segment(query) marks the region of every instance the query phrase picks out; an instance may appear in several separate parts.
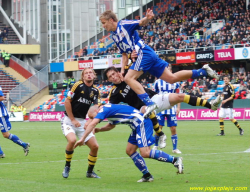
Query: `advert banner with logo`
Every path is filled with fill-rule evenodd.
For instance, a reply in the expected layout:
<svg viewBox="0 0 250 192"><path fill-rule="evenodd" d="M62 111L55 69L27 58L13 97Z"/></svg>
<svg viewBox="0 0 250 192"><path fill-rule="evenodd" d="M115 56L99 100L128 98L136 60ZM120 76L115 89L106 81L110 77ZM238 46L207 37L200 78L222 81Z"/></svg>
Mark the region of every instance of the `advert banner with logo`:
<svg viewBox="0 0 250 192"><path fill-rule="evenodd" d="M60 111L61 112L30 112L29 117L29 121L61 121L61 120L64 116L64 112Z"/></svg>
<svg viewBox="0 0 250 192"><path fill-rule="evenodd" d="M94 64L93 66L93 60L79 60L78 62L78 66L79 70L82 70L86 68L93 68Z"/></svg>
<svg viewBox="0 0 250 192"><path fill-rule="evenodd" d="M235 57L236 61L238 59L250 59L250 48L248 47L244 47L246 48L236 48L234 49L235 53Z"/></svg>
<svg viewBox="0 0 250 192"><path fill-rule="evenodd" d="M159 56L161 57L159 58L161 58L167 62L171 64L175 64L176 62L176 54L163 54Z"/></svg>
<svg viewBox="0 0 250 192"><path fill-rule="evenodd" d="M178 120L218 120L219 118L219 110L215 111L210 110L206 109L185 109L181 110L178 116ZM250 108L245 108L247 109L241 108L236 108L234 109L233 110L234 114L234 118L237 119L246 120L250 120Z"/></svg>
<svg viewBox="0 0 250 192"><path fill-rule="evenodd" d="M94 61L93 59L94 69L105 69L109 67L109 64L108 59L95 59Z"/></svg>
<svg viewBox="0 0 250 192"><path fill-rule="evenodd" d="M234 49L224 49L222 50L216 50L214 51L215 57L215 61L228 60L234 60L235 58Z"/></svg>
<svg viewBox="0 0 250 192"><path fill-rule="evenodd" d="M122 58L110 58L108 59L109 65L109 67L114 66L116 68L121 68L122 66Z"/></svg>
<svg viewBox="0 0 250 192"><path fill-rule="evenodd" d="M24 120L23 113L21 112L8 112L9 116L9 120L10 122L19 121L23 121Z"/></svg>
<svg viewBox="0 0 250 192"><path fill-rule="evenodd" d="M176 63L194 63L196 61L195 58L195 52L184 52L182 53L176 53Z"/></svg>
<svg viewBox="0 0 250 192"><path fill-rule="evenodd" d="M204 51L202 52L198 52L194 53L196 54L196 60L197 62L210 61L214 61L214 51Z"/></svg>

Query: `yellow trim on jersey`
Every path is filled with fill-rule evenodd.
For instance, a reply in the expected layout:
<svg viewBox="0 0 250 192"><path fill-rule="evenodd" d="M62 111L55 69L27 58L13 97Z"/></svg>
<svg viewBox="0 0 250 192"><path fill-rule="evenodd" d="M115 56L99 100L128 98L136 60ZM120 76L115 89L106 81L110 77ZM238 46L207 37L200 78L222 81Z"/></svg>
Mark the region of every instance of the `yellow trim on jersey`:
<svg viewBox="0 0 250 192"><path fill-rule="evenodd" d="M99 88L98 90L98 86L97 88L94 84L93 87L97 89L99 93L98 98L98 106L102 105L101 100L101 94Z"/></svg>
<svg viewBox="0 0 250 192"><path fill-rule="evenodd" d="M83 83L83 81L79 81L75 83L71 89L72 92L74 92L78 86L79 85Z"/></svg>
<svg viewBox="0 0 250 192"><path fill-rule="evenodd" d="M112 87L108 96L108 100L109 100L112 92L116 87L114 84L113 87Z"/></svg>
<svg viewBox="0 0 250 192"><path fill-rule="evenodd" d="M229 84L232 89L232 90L233 91L231 96L233 99L235 94L234 87L231 85L233 84Z"/></svg>

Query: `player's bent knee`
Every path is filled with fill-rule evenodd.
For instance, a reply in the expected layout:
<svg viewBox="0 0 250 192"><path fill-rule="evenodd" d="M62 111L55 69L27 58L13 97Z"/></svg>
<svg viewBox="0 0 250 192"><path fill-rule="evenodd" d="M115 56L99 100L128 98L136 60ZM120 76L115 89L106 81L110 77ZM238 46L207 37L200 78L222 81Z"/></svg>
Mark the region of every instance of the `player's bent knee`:
<svg viewBox="0 0 250 192"><path fill-rule="evenodd" d="M2 133L4 138L8 139L10 134L7 132L3 132L5 133Z"/></svg>
<svg viewBox="0 0 250 192"><path fill-rule="evenodd" d="M149 158L150 154L150 151L140 151L141 156L144 158Z"/></svg>

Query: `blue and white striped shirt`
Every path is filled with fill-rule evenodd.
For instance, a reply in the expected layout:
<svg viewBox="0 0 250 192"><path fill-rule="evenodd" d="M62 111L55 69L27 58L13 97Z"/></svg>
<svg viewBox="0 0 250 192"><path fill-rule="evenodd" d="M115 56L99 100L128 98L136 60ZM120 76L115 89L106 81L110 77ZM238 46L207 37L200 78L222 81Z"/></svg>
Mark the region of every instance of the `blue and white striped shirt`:
<svg viewBox="0 0 250 192"><path fill-rule="evenodd" d="M101 110L100 110L95 118L103 120L106 118L108 119L109 123L114 125L119 124L128 124L132 130L134 130L143 123L144 119L141 113L136 109L132 107L127 105L111 104L105 104Z"/></svg>
<svg viewBox="0 0 250 192"><path fill-rule="evenodd" d="M160 94L169 93L176 93L176 90L180 87L180 83L179 82L172 84L166 82L160 79L159 79L155 81L154 86L154 91ZM174 114L172 115L176 114L176 110L177 106L176 105L172 107L172 108L161 112L161 114Z"/></svg>
<svg viewBox="0 0 250 192"><path fill-rule="evenodd" d="M0 117L7 116L8 114L8 112L5 106L1 100L0 103ZM1 85L0 87L0 97L3 96L4 96L2 90Z"/></svg>
<svg viewBox="0 0 250 192"><path fill-rule="evenodd" d="M111 32L112 34L112 38L116 44L120 51L120 53L132 53L133 50L136 50L138 53L138 50L145 47L145 44L143 40L141 40L136 30L141 29L141 28L139 25L140 20L120 20L117 25L117 27L116 31Z"/></svg>

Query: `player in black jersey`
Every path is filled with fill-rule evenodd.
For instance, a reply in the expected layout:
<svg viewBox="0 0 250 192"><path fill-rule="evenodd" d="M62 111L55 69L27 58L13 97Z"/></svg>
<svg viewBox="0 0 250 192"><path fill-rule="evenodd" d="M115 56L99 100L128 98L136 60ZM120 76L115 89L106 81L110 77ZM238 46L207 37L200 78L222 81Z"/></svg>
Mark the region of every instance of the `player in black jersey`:
<svg viewBox="0 0 250 192"><path fill-rule="evenodd" d="M244 131L240 126L236 119L234 119L233 108L233 103L235 95L235 93L233 85L231 85L229 81L229 77L225 76L224 79L225 86L223 88L223 100L221 104L221 108L219 112L219 120L221 132L216 136L225 136L224 129L224 118L229 117L230 121L234 123L235 125L239 130L240 135L244 135Z"/></svg>
<svg viewBox="0 0 250 192"><path fill-rule="evenodd" d="M110 67L105 70L104 74L107 76L108 80L114 84L114 85L109 94L109 102L115 104L122 102L126 103L135 108L139 110L145 105L139 98L135 92L123 81L123 77L115 67ZM169 109L177 103L184 102L194 106L203 106L216 111L220 102L220 97L217 97L211 104L204 100L198 97L182 94L171 93L169 94L158 94L151 90L145 88L145 90L149 96L158 106L156 110L157 113L164 110ZM160 136L159 141L159 147L163 149L166 145L166 137L159 127L158 120L153 112L149 117L152 121L155 132Z"/></svg>
<svg viewBox="0 0 250 192"><path fill-rule="evenodd" d="M65 136L67 140L66 152L65 156L66 158L66 162L64 170L62 174L64 178L68 178L70 170L71 162L74 150L74 145L76 142L76 137L81 138L85 131L84 127L86 122L85 118L87 113L89 109L92 104L96 105L100 104L100 94L98 88L93 85L95 74L94 70L90 68L85 68L82 73L82 80L76 82L68 93L68 95L65 101L65 115L61 122L62 131ZM88 168L87 172L86 177L93 178L101 178L93 171L97 158L97 154L99 146L93 133L90 133L86 139L85 144L90 148L90 152L88 156Z"/></svg>

